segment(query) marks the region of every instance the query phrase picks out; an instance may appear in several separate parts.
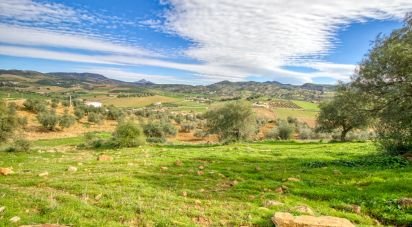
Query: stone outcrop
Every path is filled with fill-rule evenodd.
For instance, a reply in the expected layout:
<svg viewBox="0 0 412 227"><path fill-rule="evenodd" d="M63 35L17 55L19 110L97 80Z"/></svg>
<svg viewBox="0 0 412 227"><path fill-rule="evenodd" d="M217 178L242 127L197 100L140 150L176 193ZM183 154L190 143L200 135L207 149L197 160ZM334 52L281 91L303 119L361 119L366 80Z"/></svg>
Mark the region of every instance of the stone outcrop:
<svg viewBox="0 0 412 227"><path fill-rule="evenodd" d="M292 214L284 212L277 212L272 218L273 223L278 227L355 227L349 220L342 218L327 216L322 216L318 217L305 215L299 216L294 217Z"/></svg>

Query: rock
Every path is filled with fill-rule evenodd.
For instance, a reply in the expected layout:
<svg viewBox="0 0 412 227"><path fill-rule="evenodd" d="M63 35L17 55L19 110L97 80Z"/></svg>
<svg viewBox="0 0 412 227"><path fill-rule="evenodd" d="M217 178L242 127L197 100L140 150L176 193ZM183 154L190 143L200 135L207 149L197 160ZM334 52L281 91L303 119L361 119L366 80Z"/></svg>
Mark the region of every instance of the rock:
<svg viewBox="0 0 412 227"><path fill-rule="evenodd" d="M300 179L292 177L291 177L287 179L288 181L295 182L299 182L300 180Z"/></svg>
<svg viewBox="0 0 412 227"><path fill-rule="evenodd" d="M280 206L284 205L283 203L273 200L267 200L269 201L265 201L263 205L265 206L263 207L269 207Z"/></svg>
<svg viewBox="0 0 412 227"><path fill-rule="evenodd" d="M198 167L198 169L203 170L204 169L204 165L203 167L202 165Z"/></svg>
<svg viewBox="0 0 412 227"><path fill-rule="evenodd" d="M95 196L95 200L100 200L102 198L103 194L101 193Z"/></svg>
<svg viewBox="0 0 412 227"><path fill-rule="evenodd" d="M163 167L165 166L161 167L161 170L168 170L168 167Z"/></svg>
<svg viewBox="0 0 412 227"><path fill-rule="evenodd" d="M333 170L334 175L338 176L342 175L342 171L341 173L340 171L335 169L336 170Z"/></svg>
<svg viewBox="0 0 412 227"><path fill-rule="evenodd" d="M258 166L256 166L255 169L257 171L261 171L261 168Z"/></svg>
<svg viewBox="0 0 412 227"><path fill-rule="evenodd" d="M44 177L49 175L50 174L46 171L44 172L43 172L37 175L40 177Z"/></svg>
<svg viewBox="0 0 412 227"><path fill-rule="evenodd" d="M409 153L405 153L403 156L404 158L411 162L412 162L412 152L407 152Z"/></svg>
<svg viewBox="0 0 412 227"><path fill-rule="evenodd" d="M293 210L297 212L310 215L314 215L314 213L311 208L307 207L309 206L302 205L300 206L294 207Z"/></svg>
<svg viewBox="0 0 412 227"><path fill-rule="evenodd" d="M202 171L197 171L197 174L200 175L204 175L204 172Z"/></svg>
<svg viewBox="0 0 412 227"><path fill-rule="evenodd" d="M71 166L70 165L67 169L68 172L76 172L77 171L77 167Z"/></svg>
<svg viewBox="0 0 412 227"><path fill-rule="evenodd" d="M183 165L182 161L178 160L176 160L175 163L176 166L182 166Z"/></svg>
<svg viewBox="0 0 412 227"><path fill-rule="evenodd" d="M7 207L4 206L0 207L0 213L2 213L6 208Z"/></svg>
<svg viewBox="0 0 412 227"><path fill-rule="evenodd" d="M361 213L361 207L357 205L352 205L351 208L353 209L351 209L354 213L359 214Z"/></svg>
<svg viewBox="0 0 412 227"><path fill-rule="evenodd" d="M279 187L275 189L275 192L278 193L284 193L284 191L282 187Z"/></svg>
<svg viewBox="0 0 412 227"><path fill-rule="evenodd" d="M113 159L114 158L108 155L102 154L103 155L99 155L97 160L100 161L112 161Z"/></svg>
<svg viewBox="0 0 412 227"><path fill-rule="evenodd" d="M5 176L11 174L13 174L14 173L12 169L13 168L0 168L0 175L4 175Z"/></svg>
<svg viewBox="0 0 412 227"><path fill-rule="evenodd" d="M236 180L232 181L228 184L232 187L235 186L238 184L238 181Z"/></svg>
<svg viewBox="0 0 412 227"><path fill-rule="evenodd" d="M402 198L398 200L398 204L403 208L412 208L412 198Z"/></svg>
<svg viewBox="0 0 412 227"><path fill-rule="evenodd" d="M272 218L272 222L278 227L355 227L349 220L342 218L327 216L322 216L318 217L305 215L301 216L294 217L292 214L283 212L276 212Z"/></svg>
<svg viewBox="0 0 412 227"><path fill-rule="evenodd" d="M15 223L19 222L21 219L20 217L16 216L13 217L9 219L11 220L9 220L10 222Z"/></svg>
<svg viewBox="0 0 412 227"><path fill-rule="evenodd" d="M184 197L187 197L187 192L185 191L183 191L182 194Z"/></svg>

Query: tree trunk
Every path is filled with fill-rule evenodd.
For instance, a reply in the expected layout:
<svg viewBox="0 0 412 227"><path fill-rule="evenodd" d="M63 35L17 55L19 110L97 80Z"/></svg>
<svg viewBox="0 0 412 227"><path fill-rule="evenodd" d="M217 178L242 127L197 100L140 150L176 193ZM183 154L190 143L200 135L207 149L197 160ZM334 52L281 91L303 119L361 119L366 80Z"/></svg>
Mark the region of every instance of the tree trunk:
<svg viewBox="0 0 412 227"><path fill-rule="evenodd" d="M342 142L346 141L346 137L347 133L352 129L350 128L346 129L343 129L341 133L340 139Z"/></svg>

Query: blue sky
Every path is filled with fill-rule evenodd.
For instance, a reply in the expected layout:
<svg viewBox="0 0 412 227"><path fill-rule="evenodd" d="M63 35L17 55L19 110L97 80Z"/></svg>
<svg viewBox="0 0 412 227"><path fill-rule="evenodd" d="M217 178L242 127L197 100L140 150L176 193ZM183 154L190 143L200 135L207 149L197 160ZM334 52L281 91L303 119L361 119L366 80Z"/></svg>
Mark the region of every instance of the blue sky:
<svg viewBox="0 0 412 227"><path fill-rule="evenodd" d="M160 83L208 84L223 80L238 81L252 80L261 81L279 81L284 83L301 84L308 82L321 83L335 83L340 80L347 81L370 47L371 42L380 33L386 34L402 25L402 19L407 11L412 11L412 2L408 0L338 0L334 1L318 0L308 1L296 0L275 0L271 1L257 0L234 1L230 0L116 0L1 0L0 5L0 69L23 69L50 72L62 71L71 72L91 72L103 74L108 77L128 81L136 81L143 78Z"/></svg>

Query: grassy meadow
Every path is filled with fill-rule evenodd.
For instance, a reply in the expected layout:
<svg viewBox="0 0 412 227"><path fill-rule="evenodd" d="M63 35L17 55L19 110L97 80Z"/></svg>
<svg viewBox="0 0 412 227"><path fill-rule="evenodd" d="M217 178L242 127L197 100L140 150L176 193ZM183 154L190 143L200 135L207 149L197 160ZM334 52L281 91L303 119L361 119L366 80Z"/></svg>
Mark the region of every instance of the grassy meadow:
<svg viewBox="0 0 412 227"><path fill-rule="evenodd" d="M412 196L412 166L401 158L381 155L372 143L320 143L274 142L245 143L228 145L147 145L137 148L110 150L85 150L75 147L84 140L77 136L72 138L36 141L34 152L0 153L0 166L13 168L14 174L0 177L0 205L7 207L0 216L0 226L14 226L8 220L15 215L22 219L18 224L55 223L77 226L224 226L271 226L270 217L277 211L285 211L300 214L295 208L302 205L311 208L316 215L328 215L346 218L360 226L370 226L379 223L393 225L407 225L412 223L412 210L399 207L396 202L399 198ZM96 161L100 153L113 157L113 161ZM360 212L355 212L349 208L354 205L360 206ZM77 172L66 171L69 166L77 167ZM270 200L282 203L270 206ZM49 176L37 176L46 171ZM281 194L278 187L283 187Z"/></svg>

